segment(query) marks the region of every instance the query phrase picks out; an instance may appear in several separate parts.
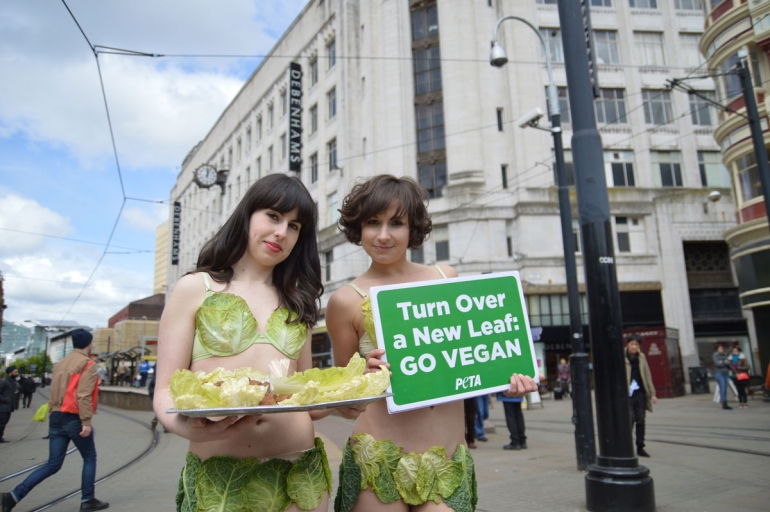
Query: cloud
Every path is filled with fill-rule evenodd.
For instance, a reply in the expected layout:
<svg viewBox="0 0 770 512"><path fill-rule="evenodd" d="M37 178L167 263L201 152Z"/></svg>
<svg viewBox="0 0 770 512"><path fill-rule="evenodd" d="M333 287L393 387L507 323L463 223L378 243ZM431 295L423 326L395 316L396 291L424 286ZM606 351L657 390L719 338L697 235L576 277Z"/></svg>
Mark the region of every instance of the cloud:
<svg viewBox="0 0 770 512"><path fill-rule="evenodd" d="M46 237L16 232L21 231L46 235L65 236L72 232L69 219L41 205L36 201L10 193L0 196L0 228L5 228L0 231L0 256L20 254L25 254L42 249L45 245Z"/></svg>
<svg viewBox="0 0 770 512"><path fill-rule="evenodd" d="M123 212L122 217L132 229L140 231L150 231L154 233L157 227L168 218L168 208L164 205L153 205L149 208L142 208L138 207L126 208Z"/></svg>

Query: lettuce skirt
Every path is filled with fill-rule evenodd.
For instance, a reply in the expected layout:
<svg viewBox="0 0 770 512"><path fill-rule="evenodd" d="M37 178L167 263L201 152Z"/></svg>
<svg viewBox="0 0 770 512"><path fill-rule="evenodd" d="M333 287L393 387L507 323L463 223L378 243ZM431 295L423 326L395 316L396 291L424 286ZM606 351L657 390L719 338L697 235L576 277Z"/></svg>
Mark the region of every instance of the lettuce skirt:
<svg viewBox="0 0 770 512"><path fill-rule="evenodd" d="M387 440L378 441L367 433L353 435L355 442L352 447L349 439L345 445L339 476L339 486L334 505L335 512L349 512L354 506L361 491L370 487L384 504L402 500L409 505L418 506L430 501L440 504L441 500L457 512L474 512L478 499L474 462L465 445L458 445L454 455L449 459L443 446L432 447L423 454L414 452L402 453L402 448Z"/></svg>
<svg viewBox="0 0 770 512"><path fill-rule="evenodd" d="M251 458L244 459L222 456L216 456L202 461L194 454L188 452L185 466L182 471L176 501L176 511L181 512L195 512L199 510L229 510L243 512L283 512L294 503L302 510L314 510L321 504L325 492L331 495L332 477L323 443L316 437L315 447L300 454L293 461L280 458L272 458L263 461Z"/></svg>

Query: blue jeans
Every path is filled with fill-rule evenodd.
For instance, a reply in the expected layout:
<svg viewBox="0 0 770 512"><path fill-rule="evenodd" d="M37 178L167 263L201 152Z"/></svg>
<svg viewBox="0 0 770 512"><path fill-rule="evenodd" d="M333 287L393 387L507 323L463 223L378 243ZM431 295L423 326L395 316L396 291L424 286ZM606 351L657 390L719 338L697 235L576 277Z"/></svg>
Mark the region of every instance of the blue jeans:
<svg viewBox="0 0 770 512"><path fill-rule="evenodd" d="M481 439L485 438L484 425L484 420L488 419L489 415L489 409L490 399L488 395L476 397L477 403L477 412L475 422L476 438Z"/></svg>
<svg viewBox="0 0 770 512"><path fill-rule="evenodd" d="M720 400L723 404L727 402L727 391L729 384L729 375L727 374L715 372L715 378L719 386L720 396Z"/></svg>
<svg viewBox="0 0 770 512"><path fill-rule="evenodd" d="M86 438L80 436L82 425L78 414L52 412L49 419L49 460L45 465L37 469L12 491L17 501L21 501L31 490L43 481L57 472L61 469L69 443L73 442L83 458L84 463L82 471L81 484L82 501L86 501L95 497L96 452L93 432Z"/></svg>

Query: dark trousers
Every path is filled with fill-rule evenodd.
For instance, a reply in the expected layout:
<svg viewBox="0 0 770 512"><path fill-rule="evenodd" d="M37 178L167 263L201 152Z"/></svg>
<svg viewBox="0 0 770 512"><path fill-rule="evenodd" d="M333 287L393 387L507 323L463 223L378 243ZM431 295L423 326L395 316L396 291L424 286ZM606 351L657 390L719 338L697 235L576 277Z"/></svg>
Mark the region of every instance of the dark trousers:
<svg viewBox="0 0 770 512"><path fill-rule="evenodd" d="M733 379L736 386L738 393L739 403L747 403L747 395L746 388L749 381L745 380L742 381L737 379Z"/></svg>
<svg viewBox="0 0 770 512"><path fill-rule="evenodd" d="M631 421L636 425L636 444L637 448L642 448L646 445L644 444L645 430L646 394L637 391L630 397L631 415Z"/></svg>
<svg viewBox="0 0 770 512"><path fill-rule="evenodd" d="M475 443L476 436L475 427L475 423L477 411L477 405L476 398L464 399L465 428L465 435L466 443L470 444Z"/></svg>
<svg viewBox="0 0 770 512"><path fill-rule="evenodd" d="M4 431L6 426L10 420L11 414L11 412L0 412L0 439L2 439L4 435Z"/></svg>
<svg viewBox="0 0 770 512"><path fill-rule="evenodd" d="M82 429L81 420L77 414L57 412L52 412L49 417L49 459L47 463L36 470L12 491L17 501L21 501L33 488L49 477L56 473L61 469L69 443L73 442L84 460L81 478L81 501L87 501L95 497L94 494L96 467L96 453L93 430L86 438L79 436Z"/></svg>
<svg viewBox="0 0 770 512"><path fill-rule="evenodd" d="M516 445L520 445L526 442L525 427L524 419L522 411L522 406L521 402L503 402L506 421L510 434L511 444Z"/></svg>
<svg viewBox="0 0 770 512"><path fill-rule="evenodd" d="M31 404L32 398L32 394L34 393L24 393L23 396L22 403L24 408L29 408Z"/></svg>

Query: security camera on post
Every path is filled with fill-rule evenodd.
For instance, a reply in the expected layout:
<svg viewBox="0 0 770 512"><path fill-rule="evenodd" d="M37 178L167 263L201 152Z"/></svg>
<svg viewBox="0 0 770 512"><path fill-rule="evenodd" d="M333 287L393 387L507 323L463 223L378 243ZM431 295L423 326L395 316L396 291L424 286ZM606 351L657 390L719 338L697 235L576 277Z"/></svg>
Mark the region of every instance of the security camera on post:
<svg viewBox="0 0 770 512"><path fill-rule="evenodd" d="M539 108L535 108L515 121L516 125L522 128L530 127L537 128L539 121L544 115L543 111Z"/></svg>

